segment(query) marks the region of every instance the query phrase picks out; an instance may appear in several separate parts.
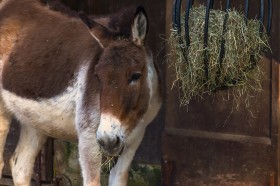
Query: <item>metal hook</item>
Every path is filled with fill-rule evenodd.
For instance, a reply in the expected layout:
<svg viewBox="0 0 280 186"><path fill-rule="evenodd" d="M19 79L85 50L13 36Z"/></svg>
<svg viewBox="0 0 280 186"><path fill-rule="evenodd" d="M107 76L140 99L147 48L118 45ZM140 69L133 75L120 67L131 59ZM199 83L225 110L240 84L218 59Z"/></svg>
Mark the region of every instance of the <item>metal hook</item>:
<svg viewBox="0 0 280 186"><path fill-rule="evenodd" d="M173 12L172 16L173 24L173 28L177 30L179 35L181 31L181 20L180 22L181 16L181 0L174 0L173 3Z"/></svg>
<svg viewBox="0 0 280 186"><path fill-rule="evenodd" d="M186 47L188 48L190 46L190 42L189 29L189 24L188 24L190 13L190 9L191 9L193 4L193 0L187 0L186 7L187 5L186 9L185 18L185 37Z"/></svg>
<svg viewBox="0 0 280 186"><path fill-rule="evenodd" d="M264 0L260 0L260 8L259 12L260 10L259 15L259 19L261 24L260 25L259 31L261 35L263 32L264 18Z"/></svg>
<svg viewBox="0 0 280 186"><path fill-rule="evenodd" d="M208 78L208 53L206 49L208 45L208 35L209 21L209 17L210 13L211 5L213 5L213 1L215 0L208 0L207 2L205 18L204 35L204 55L205 75L207 80Z"/></svg>
<svg viewBox="0 0 280 186"><path fill-rule="evenodd" d="M231 7L231 1L229 0L227 0L226 5L226 11L228 11Z"/></svg>
<svg viewBox="0 0 280 186"><path fill-rule="evenodd" d="M245 22L247 26L247 22L249 10L249 0L245 0L245 19L246 17Z"/></svg>
<svg viewBox="0 0 280 186"><path fill-rule="evenodd" d="M267 31L266 29L267 35L270 35L271 29L272 15L273 10L272 9L272 0L268 0L268 12L267 27Z"/></svg>
<svg viewBox="0 0 280 186"><path fill-rule="evenodd" d="M225 41L224 37L223 38L222 36L221 46L221 50L219 54L219 67L216 78L216 81L218 81L218 77L220 76L221 72L223 59L225 54ZM230 0L227 0L226 6L225 8L226 12L223 24L223 30L222 35L224 36L224 35L226 31L226 27L228 19L228 11L229 11L231 7L231 3Z"/></svg>
<svg viewBox="0 0 280 186"><path fill-rule="evenodd" d="M211 1L210 4L210 9L213 9L214 3L214 1Z"/></svg>

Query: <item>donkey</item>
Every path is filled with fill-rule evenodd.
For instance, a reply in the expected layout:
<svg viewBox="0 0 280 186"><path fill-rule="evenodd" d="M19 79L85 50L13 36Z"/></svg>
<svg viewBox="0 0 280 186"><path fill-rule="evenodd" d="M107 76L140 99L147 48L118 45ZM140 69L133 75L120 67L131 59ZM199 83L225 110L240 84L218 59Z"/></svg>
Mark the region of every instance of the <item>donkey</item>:
<svg viewBox="0 0 280 186"><path fill-rule="evenodd" d="M0 107L0 167L1 173L4 165L3 158L4 147L11 120L13 116L20 122L20 137L15 151L10 160L10 165L15 186L23 186L30 185L35 158L48 136L64 140L78 141L79 153L79 160L82 172L84 186L95 186L100 185L100 167L101 157L99 151L108 156L118 156L118 160L115 166L110 170L109 185L120 186L127 184L128 170L137 148L142 140L146 127L156 117L161 105L161 98L158 74L154 63L152 54L145 42L148 29L148 19L142 6L135 9L132 15L120 16L132 20L128 32L122 33L125 29L121 28L116 32L82 14L81 18L71 17L59 12L50 10L38 0L3 0L0 4ZM115 15L106 17L107 23L113 24L116 19ZM120 26L126 20L117 20Z"/></svg>

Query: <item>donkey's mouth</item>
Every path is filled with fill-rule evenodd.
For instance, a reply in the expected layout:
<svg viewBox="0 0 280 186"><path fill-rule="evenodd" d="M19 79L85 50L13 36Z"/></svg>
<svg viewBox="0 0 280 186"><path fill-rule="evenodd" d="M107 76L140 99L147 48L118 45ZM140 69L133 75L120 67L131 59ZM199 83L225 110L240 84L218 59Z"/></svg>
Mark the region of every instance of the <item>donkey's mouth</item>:
<svg viewBox="0 0 280 186"><path fill-rule="evenodd" d="M102 148L101 147L101 151L103 155L110 157L117 157L121 155L123 151L123 147L121 150L106 150Z"/></svg>
<svg viewBox="0 0 280 186"><path fill-rule="evenodd" d="M112 148L108 148L105 146L100 146L101 152L106 156L113 157L117 157L121 155L123 151L124 147L123 143L122 145Z"/></svg>

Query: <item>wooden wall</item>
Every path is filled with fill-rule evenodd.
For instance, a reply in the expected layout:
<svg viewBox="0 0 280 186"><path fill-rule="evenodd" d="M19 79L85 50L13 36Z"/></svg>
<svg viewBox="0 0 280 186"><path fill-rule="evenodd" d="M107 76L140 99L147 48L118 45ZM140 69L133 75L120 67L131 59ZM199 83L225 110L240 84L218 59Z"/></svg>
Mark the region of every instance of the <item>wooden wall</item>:
<svg viewBox="0 0 280 186"><path fill-rule="evenodd" d="M170 78L166 79L166 95L167 93L166 105L165 126L163 138L163 156L167 162L172 162L166 165L175 165L168 170L174 170L172 179L165 185L178 185L182 186L186 185L255 185L259 186L268 185L277 185L278 166L279 158L278 154L279 96L279 65L277 61L279 60L279 10L279 2L274 0L274 6L273 25L271 39L273 54L269 54L261 61L268 77L262 83L264 91L252 98L249 110L243 105L237 110L233 110L232 99L226 101L221 97L217 97L205 96L202 100L198 101L194 100L186 107L179 107L179 92L177 88L171 89L174 79ZM172 8L172 0L167 0L166 13L166 32L168 33L170 29ZM251 17L257 11L259 1L250 1L250 5ZM231 1L235 7L242 8L244 1ZM171 68L167 68L166 77L171 77L176 72ZM225 1L215 1L216 8L221 6ZM253 118L250 112L254 113ZM199 2L207 2L202 0Z"/></svg>

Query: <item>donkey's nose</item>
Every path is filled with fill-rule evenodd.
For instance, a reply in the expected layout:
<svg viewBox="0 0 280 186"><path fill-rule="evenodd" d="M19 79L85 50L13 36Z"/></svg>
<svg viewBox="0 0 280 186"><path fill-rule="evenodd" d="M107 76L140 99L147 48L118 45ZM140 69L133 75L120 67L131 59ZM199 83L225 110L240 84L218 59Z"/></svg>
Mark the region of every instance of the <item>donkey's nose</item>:
<svg viewBox="0 0 280 186"><path fill-rule="evenodd" d="M121 151L123 147L123 143L119 136L109 137L111 136L103 136L97 139L97 140L102 151L106 154L112 156L118 155L120 151Z"/></svg>
<svg viewBox="0 0 280 186"><path fill-rule="evenodd" d="M98 139L98 142L101 147L108 149L112 149L119 146L120 142L120 139L117 135L115 138L103 137Z"/></svg>

